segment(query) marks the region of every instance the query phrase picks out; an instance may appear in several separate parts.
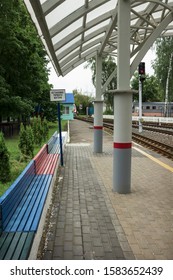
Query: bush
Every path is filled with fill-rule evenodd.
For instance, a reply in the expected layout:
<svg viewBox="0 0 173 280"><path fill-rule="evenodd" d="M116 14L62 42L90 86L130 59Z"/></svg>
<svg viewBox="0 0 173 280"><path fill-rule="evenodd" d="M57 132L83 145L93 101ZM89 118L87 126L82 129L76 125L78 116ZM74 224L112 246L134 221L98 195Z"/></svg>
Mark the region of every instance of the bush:
<svg viewBox="0 0 173 280"><path fill-rule="evenodd" d="M33 131L31 127L32 126L28 126L26 127L27 143L27 155L31 157L31 159L34 155L34 138Z"/></svg>
<svg viewBox="0 0 173 280"><path fill-rule="evenodd" d="M11 177L10 162L9 157L9 153L5 144L4 136L3 135L1 131L0 134L0 181L3 183L5 183L9 181Z"/></svg>
<svg viewBox="0 0 173 280"><path fill-rule="evenodd" d="M34 143L39 146L41 146L42 142L47 140L49 132L49 128L47 120L45 118L42 122L40 116L37 117L39 118L35 117L33 118L31 123L34 137Z"/></svg>
<svg viewBox="0 0 173 280"><path fill-rule="evenodd" d="M48 137L49 132L49 128L48 123L46 119L45 118L42 122L43 134L44 141L46 141Z"/></svg>
<svg viewBox="0 0 173 280"><path fill-rule="evenodd" d="M114 113L112 109L106 109L103 114L104 115L113 115Z"/></svg>
<svg viewBox="0 0 173 280"><path fill-rule="evenodd" d="M31 158L33 157L34 145L34 138L32 128L29 126L25 127L27 128L25 129L23 124L22 123L20 127L19 140L19 148L21 152L24 159L25 161L28 157Z"/></svg>

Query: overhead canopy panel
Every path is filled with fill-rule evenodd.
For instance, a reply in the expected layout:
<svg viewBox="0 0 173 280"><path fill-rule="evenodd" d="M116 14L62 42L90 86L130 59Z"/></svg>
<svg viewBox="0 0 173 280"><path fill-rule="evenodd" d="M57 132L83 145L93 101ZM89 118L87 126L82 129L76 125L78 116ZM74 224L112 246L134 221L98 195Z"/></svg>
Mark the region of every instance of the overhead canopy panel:
<svg viewBox="0 0 173 280"><path fill-rule="evenodd" d="M117 57L117 36L118 0L24 0L27 8L37 28L38 32L41 37L49 56L56 70L58 75L65 75L79 65L93 57L97 54L102 56L110 54ZM134 71L140 61L157 38L159 36L169 36L173 34L173 1L165 0L141 1L129 0L131 3L131 39L130 46L132 62L132 71Z"/></svg>

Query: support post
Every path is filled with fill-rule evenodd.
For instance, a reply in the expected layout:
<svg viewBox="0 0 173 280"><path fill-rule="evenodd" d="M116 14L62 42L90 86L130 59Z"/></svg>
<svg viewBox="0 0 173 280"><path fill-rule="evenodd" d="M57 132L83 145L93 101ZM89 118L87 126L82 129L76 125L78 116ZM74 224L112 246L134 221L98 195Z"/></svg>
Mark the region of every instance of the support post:
<svg viewBox="0 0 173 280"><path fill-rule="evenodd" d="M114 146L113 155L113 191L119 193L126 194L131 192L131 163L132 131L132 92L130 89L130 4L131 0L120 0L118 3L118 56L117 71L117 90L114 95L114 141L113 148Z"/></svg>
<svg viewBox="0 0 173 280"><path fill-rule="evenodd" d="M102 153L103 141L103 101L101 100L102 98L102 57L97 55L96 58L96 99L94 102L94 143L93 152L96 153Z"/></svg>
<svg viewBox="0 0 173 280"><path fill-rule="evenodd" d="M142 92L143 84L143 80L139 78L139 123L138 121L139 125L139 133L142 133L143 128L142 125Z"/></svg>
<svg viewBox="0 0 173 280"><path fill-rule="evenodd" d="M102 153L103 143L103 101L94 101L94 145L93 152L96 153Z"/></svg>
<svg viewBox="0 0 173 280"><path fill-rule="evenodd" d="M60 142L59 140L60 144L60 154L61 166L63 166L63 153L62 142L62 138L61 123L61 117L60 108L60 104L58 101L58 122L59 132L59 136Z"/></svg>

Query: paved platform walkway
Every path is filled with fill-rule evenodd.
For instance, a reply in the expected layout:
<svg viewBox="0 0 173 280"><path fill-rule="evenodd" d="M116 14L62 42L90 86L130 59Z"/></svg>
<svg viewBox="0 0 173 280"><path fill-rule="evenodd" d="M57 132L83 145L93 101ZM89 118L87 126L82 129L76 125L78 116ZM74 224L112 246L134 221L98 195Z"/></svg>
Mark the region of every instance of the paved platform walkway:
<svg viewBox="0 0 173 280"><path fill-rule="evenodd" d="M90 124L76 120L70 122L70 142L66 147L64 160L65 164L59 171L59 179L56 184L53 195L53 199L39 252L38 258L47 259L66 259L70 260L75 259L154 259L173 259L173 162L153 152L134 144L133 146L132 171L132 192L127 195L112 193L112 154L113 150L112 145L113 140L112 136L105 133L103 150L103 154L93 154L93 130Z"/></svg>

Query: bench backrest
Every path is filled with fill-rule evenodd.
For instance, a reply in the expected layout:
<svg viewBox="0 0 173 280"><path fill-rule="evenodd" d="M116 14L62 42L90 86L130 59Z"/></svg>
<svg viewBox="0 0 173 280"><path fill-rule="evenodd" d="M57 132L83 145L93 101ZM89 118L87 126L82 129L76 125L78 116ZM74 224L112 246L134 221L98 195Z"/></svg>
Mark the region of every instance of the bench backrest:
<svg viewBox="0 0 173 280"><path fill-rule="evenodd" d="M42 164L46 158L48 153L48 145L46 144L45 143L41 149L34 158L33 161L34 159L35 165L35 170L36 174L38 174L40 169L42 166Z"/></svg>
<svg viewBox="0 0 173 280"><path fill-rule="evenodd" d="M53 148L53 147L57 140L58 136L57 132L55 132L49 140L48 143L48 153L50 153Z"/></svg>
<svg viewBox="0 0 173 280"><path fill-rule="evenodd" d="M24 194L32 180L35 175L35 167L34 162L32 159L31 161L26 167L16 180L14 182L0 198L0 233L2 232L6 225L9 221L15 210L20 202L21 198Z"/></svg>

